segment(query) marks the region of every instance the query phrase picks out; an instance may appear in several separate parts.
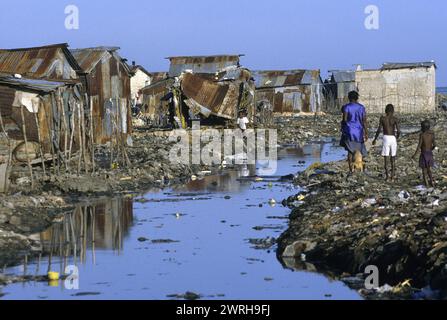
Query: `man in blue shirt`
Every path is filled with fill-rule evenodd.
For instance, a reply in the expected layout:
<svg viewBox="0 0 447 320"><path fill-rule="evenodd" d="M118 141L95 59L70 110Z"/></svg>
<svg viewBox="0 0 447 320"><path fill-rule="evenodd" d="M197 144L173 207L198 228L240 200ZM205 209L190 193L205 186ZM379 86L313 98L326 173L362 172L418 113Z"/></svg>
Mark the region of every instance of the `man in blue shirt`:
<svg viewBox="0 0 447 320"><path fill-rule="evenodd" d="M342 107L343 118L342 123L342 135L340 144L348 153L348 163L350 172L353 172L352 164L354 153L358 150L364 158L367 154L365 143L368 139L367 122L365 107L358 103L359 95L356 91L350 91L348 97L350 102Z"/></svg>

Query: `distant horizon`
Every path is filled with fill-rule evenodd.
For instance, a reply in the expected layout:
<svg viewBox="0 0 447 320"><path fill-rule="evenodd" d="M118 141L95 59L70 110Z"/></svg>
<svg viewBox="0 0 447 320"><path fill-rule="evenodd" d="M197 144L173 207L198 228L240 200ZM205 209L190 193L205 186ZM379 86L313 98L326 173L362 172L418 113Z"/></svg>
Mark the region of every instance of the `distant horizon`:
<svg viewBox="0 0 447 320"><path fill-rule="evenodd" d="M256 2L229 0L217 5L207 0L172 1L168 2L135 0L128 5L116 2L77 0L56 2L23 0L3 4L0 14L0 28L8 31L0 33L0 48L18 48L68 43L71 49L105 46L117 46L121 48L120 55L130 63L134 61L151 72L165 72L169 70L169 62L165 57L174 56L213 55L220 54L244 54L240 64L252 70L320 69L323 80L327 78L329 70L353 70L356 64L361 64L364 69L376 69L386 62L418 62L435 60L437 67L437 87L447 87L447 46L440 40L446 28L444 23L447 2L441 0L408 2L403 0L387 1L383 0L307 1L281 0L276 2L261 0ZM79 12L78 29L68 29L66 22L73 4ZM377 29L367 29L370 5L374 5L378 11Z"/></svg>

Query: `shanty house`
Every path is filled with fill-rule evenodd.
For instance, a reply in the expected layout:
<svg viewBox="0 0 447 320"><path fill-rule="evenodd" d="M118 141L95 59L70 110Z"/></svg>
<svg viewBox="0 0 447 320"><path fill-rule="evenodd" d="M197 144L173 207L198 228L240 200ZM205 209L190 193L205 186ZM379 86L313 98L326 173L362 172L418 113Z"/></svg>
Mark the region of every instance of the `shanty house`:
<svg viewBox="0 0 447 320"><path fill-rule="evenodd" d="M355 76L356 86L360 95L360 99L369 113L383 113L386 105L392 103L395 107L396 112L403 113L433 112L436 108L436 87L435 80L436 66L434 62L421 62L417 63L385 63L379 70L370 70L356 71Z"/></svg>
<svg viewBox="0 0 447 320"><path fill-rule="evenodd" d="M356 71L346 70L335 70L331 71L331 75L329 79L325 82L324 86L325 90L324 89L325 98L328 108L335 109L339 110L344 104L348 103L348 93L351 91L357 90L355 79Z"/></svg>
<svg viewBox="0 0 447 320"><path fill-rule="evenodd" d="M70 50L72 54L86 75L86 92L93 110L94 136L97 143L104 143L110 141L114 135L118 133L126 135L131 132L131 94L130 81L131 73L128 66L118 54L119 47L96 47L94 48L78 49Z"/></svg>
<svg viewBox="0 0 447 320"><path fill-rule="evenodd" d="M79 83L23 78L19 76L14 77L9 75L0 75L0 122L1 126L0 153L0 192L6 191L8 179L5 175L6 167L11 164L24 162L39 163L52 159L67 158L69 154L80 149L82 144L86 148L88 143L82 136L87 137L86 128L80 124L85 121L82 116L84 105L82 94L82 85Z"/></svg>
<svg viewBox="0 0 447 320"><path fill-rule="evenodd" d="M321 80L319 70L274 70L272 71L254 71L253 76L255 80L256 90L256 102L268 101L273 107L274 114L291 115L303 112L319 112L321 108L323 96L323 84Z"/></svg>

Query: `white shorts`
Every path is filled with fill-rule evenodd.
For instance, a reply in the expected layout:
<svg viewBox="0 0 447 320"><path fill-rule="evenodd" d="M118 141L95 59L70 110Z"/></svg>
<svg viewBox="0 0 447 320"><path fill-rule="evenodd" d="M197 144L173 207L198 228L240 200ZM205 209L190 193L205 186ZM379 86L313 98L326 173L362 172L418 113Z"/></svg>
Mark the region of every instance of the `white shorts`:
<svg viewBox="0 0 447 320"><path fill-rule="evenodd" d="M391 156L391 157L395 157L397 153L397 140L395 136L393 135L384 135L383 138L383 143L382 156L386 157Z"/></svg>

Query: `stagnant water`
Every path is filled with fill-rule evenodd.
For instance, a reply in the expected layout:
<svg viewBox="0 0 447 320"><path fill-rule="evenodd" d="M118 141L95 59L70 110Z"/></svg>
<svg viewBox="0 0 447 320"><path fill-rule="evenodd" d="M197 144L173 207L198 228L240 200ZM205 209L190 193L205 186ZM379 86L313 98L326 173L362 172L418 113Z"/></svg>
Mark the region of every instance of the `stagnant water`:
<svg viewBox="0 0 447 320"><path fill-rule="evenodd" d="M7 274L46 274L48 270L63 272L67 265L76 265L79 272L79 289L68 289L62 280L50 282L29 282L10 285L0 289L1 299L176 299L175 295L190 291L201 295L203 299L360 299L358 293L340 282L331 280L322 275L306 271L294 271L284 268L275 256L276 246L261 250L248 240L270 237L277 238L287 226L287 216L291 211L280 204L281 200L296 192L290 182L270 182L278 176L296 173L315 161L329 161L341 159L344 155L343 151L329 143L307 145L303 148L293 147L279 149L278 169L275 175L258 182L248 178L259 173L260 166L242 166L190 182L186 185L165 190L151 191L144 195L147 202L120 198L100 201L92 206L80 207L62 221L40 235L43 244L41 256L17 267L6 269ZM272 206L268 199L275 199L279 204Z"/></svg>

